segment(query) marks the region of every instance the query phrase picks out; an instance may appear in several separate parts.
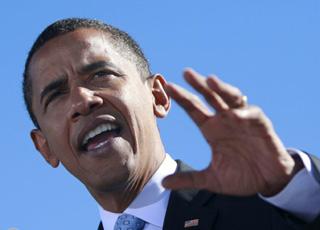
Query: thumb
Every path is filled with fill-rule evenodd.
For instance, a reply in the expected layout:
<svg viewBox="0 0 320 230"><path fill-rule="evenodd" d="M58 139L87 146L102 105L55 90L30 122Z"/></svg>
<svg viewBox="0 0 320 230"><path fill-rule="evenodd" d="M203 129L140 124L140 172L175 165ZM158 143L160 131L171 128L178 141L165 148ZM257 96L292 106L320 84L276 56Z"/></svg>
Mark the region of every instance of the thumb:
<svg viewBox="0 0 320 230"><path fill-rule="evenodd" d="M198 189L202 189L206 187L206 176L205 171L191 171L189 172L182 172L173 174L168 176L163 179L162 184L165 188L170 189L176 190L179 189L186 189L191 188Z"/></svg>

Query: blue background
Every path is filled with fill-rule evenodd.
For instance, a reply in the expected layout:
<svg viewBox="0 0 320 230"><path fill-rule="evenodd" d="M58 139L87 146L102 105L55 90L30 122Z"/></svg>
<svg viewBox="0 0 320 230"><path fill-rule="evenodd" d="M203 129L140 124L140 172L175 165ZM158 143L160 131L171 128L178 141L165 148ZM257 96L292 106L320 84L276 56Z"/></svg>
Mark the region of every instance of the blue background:
<svg viewBox="0 0 320 230"><path fill-rule="evenodd" d="M1 123L2 131L0 135L2 149L0 155L0 230L15 227L21 230L95 229L99 220L96 204L83 185L74 178L62 167L54 170L48 165L35 150L29 137L29 132L33 127L25 111L21 90L21 78L27 53L38 34L49 24L58 19L68 17L85 17L101 19L127 31L140 43L151 63L152 70L164 74L169 80L187 87L181 76L184 67L190 66L204 74L214 73L226 81L238 86L248 96L251 103L261 106L272 121L278 133L286 146L304 149L320 156L319 131L320 105L319 101L320 67L320 0L299 0L261 0L171 1L167 0L157 1L138 0L134 1L81 0L31 1L3 0L0 4L1 34L0 50L1 112ZM210 158L209 149L195 126L181 109L174 103L168 117L158 122L166 148L175 158L181 158L196 168L206 167Z"/></svg>

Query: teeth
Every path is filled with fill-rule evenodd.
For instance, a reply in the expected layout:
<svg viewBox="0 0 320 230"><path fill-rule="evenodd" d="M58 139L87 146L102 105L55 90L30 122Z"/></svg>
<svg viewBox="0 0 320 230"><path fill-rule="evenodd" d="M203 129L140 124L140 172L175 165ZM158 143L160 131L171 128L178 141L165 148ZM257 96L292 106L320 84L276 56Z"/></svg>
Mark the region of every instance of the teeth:
<svg viewBox="0 0 320 230"><path fill-rule="evenodd" d="M82 143L82 145L83 145L87 144L88 140L102 133L102 132L111 131L117 129L117 126L115 124L111 123L104 123L106 124L102 124L97 127L89 132L89 133L86 134Z"/></svg>

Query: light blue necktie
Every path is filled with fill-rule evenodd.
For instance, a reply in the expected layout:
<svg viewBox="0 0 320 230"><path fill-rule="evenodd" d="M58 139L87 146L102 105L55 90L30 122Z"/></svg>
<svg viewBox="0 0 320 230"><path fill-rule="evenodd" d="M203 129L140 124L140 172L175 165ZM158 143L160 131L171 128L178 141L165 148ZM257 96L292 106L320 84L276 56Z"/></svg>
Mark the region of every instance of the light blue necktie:
<svg viewBox="0 0 320 230"><path fill-rule="evenodd" d="M115 230L143 230L145 223L146 222L141 219L129 214L123 214L119 216L115 224L114 229Z"/></svg>

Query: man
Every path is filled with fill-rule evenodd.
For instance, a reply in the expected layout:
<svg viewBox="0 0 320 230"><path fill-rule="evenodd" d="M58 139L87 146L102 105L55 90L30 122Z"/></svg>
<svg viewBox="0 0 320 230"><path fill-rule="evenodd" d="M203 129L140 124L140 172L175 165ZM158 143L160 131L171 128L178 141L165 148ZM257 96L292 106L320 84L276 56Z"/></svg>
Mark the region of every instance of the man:
<svg viewBox="0 0 320 230"><path fill-rule="evenodd" d="M24 77L24 96L29 113L36 127L30 134L35 146L52 167L58 167L60 162L85 185L100 207L101 218L100 229L125 229L132 223L142 229L295 229L304 225L298 218L311 222L320 210L302 211L299 205L293 207L273 201L279 194L302 174L303 163L311 160L301 152L302 160L296 155L291 157L275 133L269 120L258 107L247 105L246 99L238 89L223 82L216 77L205 78L191 69L184 71L185 78L207 101L217 111L214 115L194 95L176 85L167 83L161 74L151 74L148 63L138 45L124 32L98 21L83 19L66 19L53 23L41 33L32 48L26 62ZM176 163L164 150L157 126L157 118L166 117L170 107L170 96L183 107L200 129L214 153L214 159L206 170L198 172L193 171L181 162ZM162 179L177 171L181 173L166 178L162 183L168 188L177 189L177 191L166 190L161 184ZM319 186L309 174L313 188ZM256 195L272 198L267 202ZM310 203L320 199L308 197ZM301 196L309 196L308 192L303 192Z"/></svg>

